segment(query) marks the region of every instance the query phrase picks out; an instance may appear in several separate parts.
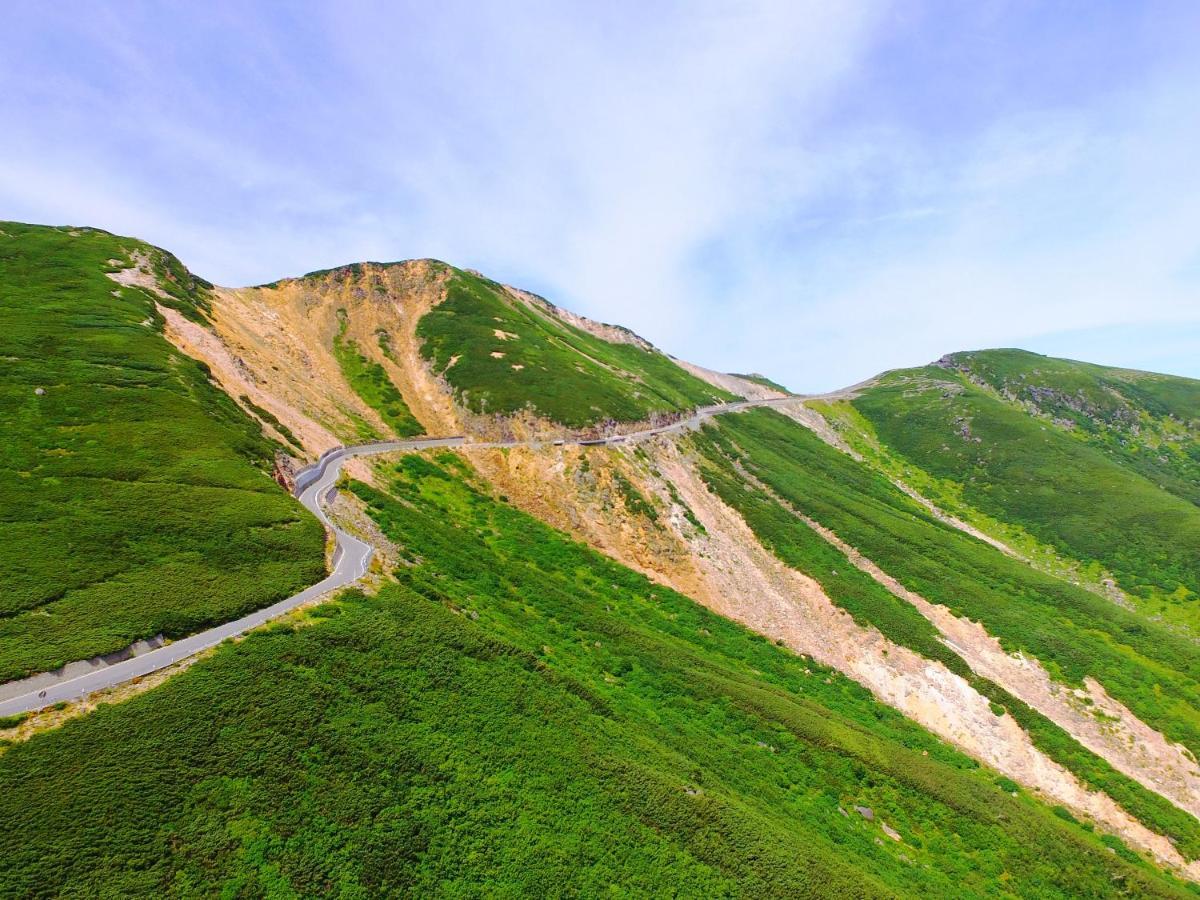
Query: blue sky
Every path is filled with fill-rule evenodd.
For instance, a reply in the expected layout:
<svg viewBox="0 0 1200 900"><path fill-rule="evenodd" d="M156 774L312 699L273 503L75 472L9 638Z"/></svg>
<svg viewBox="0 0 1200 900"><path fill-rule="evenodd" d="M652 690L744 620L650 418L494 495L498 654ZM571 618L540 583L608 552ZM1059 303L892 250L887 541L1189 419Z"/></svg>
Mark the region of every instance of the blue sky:
<svg viewBox="0 0 1200 900"><path fill-rule="evenodd" d="M1001 346L1200 376L1200 3L1102 0L1042 2L792 2L768 3L61 3L13 5L0 35L0 218L95 226L142 237L174 251L196 272L223 285L256 283L350 261L434 256L530 289L592 317L628 325L675 354L715 368L762 371L798 390L831 389L890 367L921 364L952 350Z"/></svg>

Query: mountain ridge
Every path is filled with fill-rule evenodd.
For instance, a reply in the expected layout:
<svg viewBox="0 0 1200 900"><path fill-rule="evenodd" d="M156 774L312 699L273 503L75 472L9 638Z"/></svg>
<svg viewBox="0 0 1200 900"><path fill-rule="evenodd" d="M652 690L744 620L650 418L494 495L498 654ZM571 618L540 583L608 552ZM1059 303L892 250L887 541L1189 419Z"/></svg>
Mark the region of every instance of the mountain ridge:
<svg viewBox="0 0 1200 900"><path fill-rule="evenodd" d="M1193 478L1189 383L1124 400L1138 410L1136 435L1123 413L1095 430L1054 424L1053 416L937 365L891 372L820 400L784 394L782 387L679 362L625 330L572 315L545 300L441 263L354 264L249 288L221 288L154 265L153 248L114 235L94 263L72 258L70 228L41 232L0 224L0 265L14 258L5 241L27 241L25 272L68 263L150 317L143 334L180 365L190 358L241 424L261 432L279 480L333 446L414 431L472 436L481 445L352 463L334 505L345 526L393 544L369 582L387 615L422 617L425 603L449 614L434 630L456 647L468 639L445 623L466 622L479 633L602 715L622 707L625 740L660 742L647 730L676 665L694 666L725 686L715 696L686 700L700 723L729 691L776 723L717 727L711 738L722 748L739 727L783 729L778 740L763 732L756 748L774 755L787 732L784 766L794 779L838 776L821 801L820 828L780 819L734 779L741 752L671 744L694 772L678 789L691 810L656 826L690 854L686 821L709 791L741 812L752 807L762 840L838 834L852 841L862 881L903 893L947 889L937 873L955 872L968 893L997 893L1007 871L1031 893L1070 894L1072 864L1170 893L1173 882L1154 865L1194 878L1200 875L1200 824L1196 817L1200 666L1185 633L1196 625L1190 597L1165 591L1185 555L1151 523L1145 533L1179 560L1167 565L1153 551L1087 556L1063 523L1008 504L1011 470L983 465L998 454L1069 452L1146 489L1151 510L1184 508L1181 494L1153 486L1138 468L1173 474L1182 493ZM209 683L250 749L266 735L223 691L301 632L352 641L371 615L367 598L326 601L111 707L49 710L0 730L14 744L0 755L0 772L35 821L71 830L59 812L21 792L24 767L63 762L111 726L116 747L142 754L160 690L182 697ZM871 797L872 819L851 810L872 778L904 778L878 754L859 757L845 740L807 769L825 740L795 718L806 691L815 690L831 723L852 714L862 741L890 741L869 722L899 721L942 767L945 746L985 775L936 775ZM785 397L775 411L727 412L695 430L610 446L555 446L565 434L620 435L753 388ZM757 674L703 649L718 630L729 647L765 642L798 680L767 704ZM706 833L723 850L705 858L743 891L771 884L726 842L730 833L709 823ZM938 777L981 809L1000 796L1012 830L975 834ZM948 815L978 853L998 861L967 870L936 824ZM1055 874L1017 848L1035 832L1062 845ZM657 591L671 591L673 614L696 623L686 642L655 612ZM1057 509L1102 525L1107 521L1085 496L1062 491ZM45 476L55 456L40 450L4 478ZM1086 590L1075 573L1104 579L1111 564L1124 594ZM1004 350L950 354L956 365L999 366ZM590 787L589 803L607 803L629 787L618 778ZM1090 373L1038 356L1061 386ZM164 822L204 797L174 788ZM223 850L211 868L190 868L188 878L207 879L234 866ZM570 591L599 591L585 616L571 611ZM958 466L940 446L993 454ZM104 788L124 797L131 783L118 765ZM103 325L104 340L123 348L129 325ZM499 434L529 439L529 447L488 448ZM264 794L245 806L280 826ZM31 418L33 432L52 451L58 434ZM20 403L57 395L22 382ZM266 854L294 878L300 872L278 848ZM99 404L106 428L117 430L120 410ZM62 336L87 334L74 319L54 325ZM800 884L781 860L776 888ZM174 872L181 861L166 850L153 865ZM312 697L342 688L324 672ZM304 714L338 728L310 698ZM426 678L421 662L388 676ZM930 867L932 882L906 869L915 859ZM363 875L351 857L339 862L344 877ZM1164 459L1139 460L1170 436ZM971 476L992 478L991 494L972 486ZM840 693L860 705L832 713ZM34 311L43 300L34 291L21 299ZM20 309L7 290L0 311ZM891 824L874 838L874 815ZM617 699L637 687L637 705ZM964 421L956 404L975 403Z"/></svg>

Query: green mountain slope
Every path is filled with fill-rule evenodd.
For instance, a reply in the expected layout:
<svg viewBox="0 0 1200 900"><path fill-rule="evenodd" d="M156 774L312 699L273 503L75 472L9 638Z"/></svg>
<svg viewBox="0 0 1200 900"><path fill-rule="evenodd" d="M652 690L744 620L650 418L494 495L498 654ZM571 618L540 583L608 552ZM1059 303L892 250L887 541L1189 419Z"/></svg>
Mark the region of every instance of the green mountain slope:
<svg viewBox="0 0 1200 900"><path fill-rule="evenodd" d="M499 284L454 268L449 280L446 299L421 319L416 332L425 342L421 352L472 411L510 415L527 408L563 425L579 427L609 420L638 421L736 397L695 377L661 353L630 343L615 343L599 338L510 296Z"/></svg>
<svg viewBox="0 0 1200 900"><path fill-rule="evenodd" d="M974 382L993 389L1004 398L1021 404L1030 412L1053 421L1087 443L1109 453L1115 461L1147 477L1161 487L1195 503L1200 503L1200 381L1192 379L1053 358L1018 350L995 350L951 354L939 362L940 366L962 373Z"/></svg>
<svg viewBox="0 0 1200 900"><path fill-rule="evenodd" d="M939 366L890 373L852 402L884 445L933 476L959 484L962 501L994 518L1018 525L1062 555L1109 570L1124 590L1150 603L1149 610L1200 628L1200 492L1200 382L1103 368L1014 351L991 351L950 356Z"/></svg>
<svg viewBox="0 0 1200 900"><path fill-rule="evenodd" d="M1052 723L989 681L977 677L914 606L898 599L860 571L793 514L796 510L830 529L912 590L986 627L1008 647L1032 654L1065 681L1079 686L1085 676L1095 677L1145 720L1200 753L1200 651L1193 642L1085 590L1042 573L941 522L879 474L823 442L810 431L773 410L756 410L719 417L692 441L707 463L703 471L712 489L743 515L760 540L786 563L817 578L830 597L862 623L873 625L895 642L942 662L1019 720L1039 747L1094 787L1108 793L1158 831L1171 835L1190 858L1200 858L1200 823L1159 796L1119 773Z"/></svg>
<svg viewBox="0 0 1200 900"><path fill-rule="evenodd" d="M0 721L0 789L0 896L593 895L768 896L1176 896L1200 893L1036 792L981 766L845 677L718 616L517 509L561 523L597 517L588 539L718 607L712 583L755 599L753 571L710 583L664 576L695 563L695 578L762 545L819 585L860 623L945 666L993 703L978 703L971 736L1016 741L1011 714L1041 750L1173 844L1183 860L1200 859L1200 821L1154 792L1082 746L1068 732L971 669L928 620L856 567L800 517L829 528L910 588L976 622L1071 686L1091 675L1147 724L1200 753L1200 650L1181 630L1196 597L1196 383L1006 352L949 356L940 366L889 375L854 400L825 404L835 424L875 454L859 462L784 415L763 409L715 417L700 430L609 449L542 446L379 457L370 483L343 481L343 526L385 547L374 597L352 592L256 632L124 702ZM0 224L0 403L7 429L0 465L0 681L229 619L307 586L324 574L322 529L272 478L277 447L254 420L267 421L294 453L311 452L321 413L354 408L329 432L347 441L432 431L491 435L496 424L469 414L534 415L571 429L652 420L732 398L622 329L585 322L540 300L440 263L344 267L307 293L289 281L273 306L207 285L158 248L101 232ZM1138 601L1129 609L953 529L890 481L905 473L966 516L1008 526L1096 572L1113 572ZM236 398L166 339L157 301L210 331L194 347ZM715 515L695 474L751 528ZM1132 828L1128 838L1173 861Z"/></svg>
<svg viewBox="0 0 1200 900"><path fill-rule="evenodd" d="M0 223L0 358L4 358L0 408L6 431L0 450L0 676L5 681L96 654L112 652L159 633L176 637L268 604L318 580L324 572L321 527L270 477L274 447L260 435L259 426L209 381L200 364L177 353L165 339L152 296L143 288L116 285L105 273L129 265L134 252L151 262L166 297L159 300L202 322L208 302L206 285L193 279L173 257L141 242L89 229L75 230Z"/></svg>
<svg viewBox="0 0 1200 900"><path fill-rule="evenodd" d="M1103 841L957 753L841 677L792 654L583 547L476 488L473 473L455 456L408 457L383 478L386 490L352 485L404 553L397 584L371 599L355 595L220 651L155 691L10 748L0 759L0 894L162 895L623 894L690 896L1169 896L1184 890L1109 838Z"/></svg>

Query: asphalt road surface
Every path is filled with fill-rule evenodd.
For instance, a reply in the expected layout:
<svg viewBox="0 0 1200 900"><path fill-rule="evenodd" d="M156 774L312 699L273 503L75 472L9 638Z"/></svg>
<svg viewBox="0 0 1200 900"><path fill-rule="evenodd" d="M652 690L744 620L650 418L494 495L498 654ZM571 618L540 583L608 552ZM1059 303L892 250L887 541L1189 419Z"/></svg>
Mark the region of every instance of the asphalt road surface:
<svg viewBox="0 0 1200 900"><path fill-rule="evenodd" d="M366 573L374 548L337 527L327 516L323 504L336 482L345 459L390 452L469 446L477 448L538 447L557 445L612 445L697 428L703 420L717 414L761 406L769 406L806 398L796 396L763 400L743 401L699 408L692 416L666 425L627 434L597 438L537 441L471 442L465 436L392 441L333 449L295 476L298 498L333 534L336 542L331 572L325 579L290 597L245 616L112 664L96 663L96 668L81 674L63 675L58 681L52 672L2 686L8 699L0 700L0 717L33 710L65 701L73 701L99 690L114 687L166 667L255 628L322 595L357 582ZM30 690L17 693L25 685Z"/></svg>

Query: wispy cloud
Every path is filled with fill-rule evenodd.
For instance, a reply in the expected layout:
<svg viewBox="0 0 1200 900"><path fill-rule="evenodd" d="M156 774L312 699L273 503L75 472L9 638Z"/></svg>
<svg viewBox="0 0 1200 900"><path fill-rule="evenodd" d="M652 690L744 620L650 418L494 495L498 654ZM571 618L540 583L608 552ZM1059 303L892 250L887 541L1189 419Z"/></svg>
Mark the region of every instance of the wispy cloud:
<svg viewBox="0 0 1200 900"><path fill-rule="evenodd" d="M177 251L195 270L223 283L251 283L351 260L435 255L532 288L590 315L631 325L677 354L729 369L761 368L798 387L826 387L965 346L1008 344L1129 322L1194 321L1199 212L1189 156L1198 141L1188 105L1197 81L1183 54L1150 39L1114 57L1111 48L1135 44L1127 21L1099 22L1039 57L1031 50L1057 23L1023 23L990 7L970 16L940 4L861 3L619 4L498 3L289 5L281 7L68 4L19 9L0 41L0 216L92 224L145 237ZM1105 56L1120 70L1089 93L1070 81L1072 67ZM1020 66L1042 66L1044 95L1029 87ZM1161 8L1155 35L1172 27Z"/></svg>

